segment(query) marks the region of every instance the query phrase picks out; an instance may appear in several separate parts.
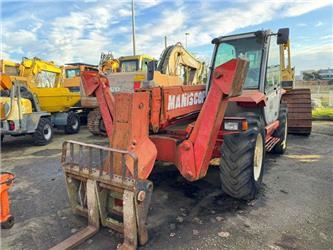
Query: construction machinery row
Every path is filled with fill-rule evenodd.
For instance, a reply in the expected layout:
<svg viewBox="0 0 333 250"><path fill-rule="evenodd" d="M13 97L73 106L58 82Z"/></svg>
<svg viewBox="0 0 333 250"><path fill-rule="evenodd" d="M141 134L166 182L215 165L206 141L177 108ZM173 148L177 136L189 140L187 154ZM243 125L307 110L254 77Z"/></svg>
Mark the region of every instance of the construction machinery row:
<svg viewBox="0 0 333 250"><path fill-rule="evenodd" d="M1 65L1 141L5 135L18 136L32 134L35 145L46 145L51 141L53 134L53 128L63 129L68 134L78 133L80 127L80 114L83 110L80 106L80 96L79 92L72 92L62 84L62 68L58 67L52 62L44 61L37 58L29 59L24 57L20 64L2 60Z"/></svg>
<svg viewBox="0 0 333 250"><path fill-rule="evenodd" d="M74 213L86 216L88 220L88 227L59 244L53 249L65 249L76 246L96 233L101 225L125 234L121 249L133 249L148 242L147 218L154 184L149 179L156 160L171 163L168 167L176 166L183 177L189 181L195 181L205 177L212 159L219 159L221 185L223 192L238 199L249 200L256 196L261 185L265 169L265 158L266 152L282 154L286 151L288 126L292 127L294 132L308 135L311 131L311 119L302 114L300 119L288 114L298 112L311 113L310 99L308 94L293 89L294 70L291 66L290 57L289 29L280 29L277 33L267 30L213 38L214 47L207 84L203 84L202 79L194 80L200 70L197 66L186 75L192 76L191 81L178 81L180 74L173 75L175 67L160 60L159 64L148 62L146 78L138 83L129 80L122 83L113 82L112 77L92 71L83 72L81 76L82 88L85 95L96 99L109 141L110 146L106 147L73 141L64 141L61 160L66 182L70 204ZM169 63L173 55L171 47L161 54Z"/></svg>
<svg viewBox="0 0 333 250"><path fill-rule="evenodd" d="M88 130L94 134L106 134L95 97L86 97L84 88L80 88L80 76L83 71L99 71L108 76L111 83L112 92L123 91L132 91L140 87L143 82L147 80L148 66L150 62L157 62L154 58L147 55L126 56L115 59L111 53L104 54L102 53L99 66L81 63L70 63L60 68L50 61L45 61L37 58L29 59L24 57L21 63L16 63L6 60L1 60L1 89L2 93L1 98L2 107L1 138L3 139L5 135L20 136L18 135L33 134L35 145L45 145L51 141L54 127L62 129L69 134L79 132L82 117L87 116ZM204 65L178 43L166 49L160 61L160 70L154 72L154 78L161 82L170 80L164 77L165 74L174 76L171 82L181 83L180 74L184 77L184 81L198 81L204 71ZM198 68L197 73L190 70L196 67ZM180 65L184 67L182 73Z"/></svg>

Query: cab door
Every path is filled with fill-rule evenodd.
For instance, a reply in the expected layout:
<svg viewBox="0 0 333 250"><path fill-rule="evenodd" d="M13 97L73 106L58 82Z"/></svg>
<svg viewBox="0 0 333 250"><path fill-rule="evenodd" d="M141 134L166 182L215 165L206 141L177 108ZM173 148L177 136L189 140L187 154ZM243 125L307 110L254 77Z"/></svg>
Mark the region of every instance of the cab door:
<svg viewBox="0 0 333 250"><path fill-rule="evenodd" d="M267 99L267 103L264 109L264 112L266 124L270 124L278 119L280 103L282 95L281 80L280 68L279 55L279 47L276 41L276 36L271 36L268 57L266 72L265 83L265 92Z"/></svg>

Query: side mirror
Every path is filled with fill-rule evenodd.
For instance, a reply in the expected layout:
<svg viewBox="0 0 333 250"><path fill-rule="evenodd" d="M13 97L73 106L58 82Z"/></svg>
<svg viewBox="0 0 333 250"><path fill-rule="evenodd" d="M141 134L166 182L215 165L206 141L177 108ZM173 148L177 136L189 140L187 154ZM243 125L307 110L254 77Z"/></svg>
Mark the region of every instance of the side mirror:
<svg viewBox="0 0 333 250"><path fill-rule="evenodd" d="M278 45L282 44L286 44L288 42L289 38L289 28L282 28L278 30L277 37L277 43Z"/></svg>

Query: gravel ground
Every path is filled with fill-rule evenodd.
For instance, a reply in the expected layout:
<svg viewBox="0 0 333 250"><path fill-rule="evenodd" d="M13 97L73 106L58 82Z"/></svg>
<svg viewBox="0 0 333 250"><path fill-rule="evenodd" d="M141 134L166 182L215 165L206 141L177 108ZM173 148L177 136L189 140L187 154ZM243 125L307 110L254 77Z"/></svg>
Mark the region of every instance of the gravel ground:
<svg viewBox="0 0 333 250"><path fill-rule="evenodd" d="M251 202L241 202L226 196L220 192L217 167L211 167L206 178L191 184L181 177L174 166L157 165L150 178L154 183L154 190L149 219L149 229L150 241L141 249L318 249L333 249L333 136L333 122L323 122L315 121L311 137L288 136L289 143L287 153L282 156L268 155L266 162L266 170L263 187L257 199ZM31 137L6 138L2 148L2 169L14 172L17 176L14 186L10 191L12 213L15 217L15 226L9 230L1 230L1 249L48 249L86 226L86 221L81 217L73 215L69 207L65 185L60 163L61 143L67 138L92 143L105 144L107 139L91 136L84 127L79 135L68 136L58 132L52 144L41 147L31 146ZM114 249L122 240L120 235L104 228L95 236L81 245L79 249Z"/></svg>

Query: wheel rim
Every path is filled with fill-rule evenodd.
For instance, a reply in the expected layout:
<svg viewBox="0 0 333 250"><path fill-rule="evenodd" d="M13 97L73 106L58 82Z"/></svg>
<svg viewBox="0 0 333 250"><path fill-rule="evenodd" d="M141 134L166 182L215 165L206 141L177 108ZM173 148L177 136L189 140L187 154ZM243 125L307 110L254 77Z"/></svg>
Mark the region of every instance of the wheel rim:
<svg viewBox="0 0 333 250"><path fill-rule="evenodd" d="M79 124L77 119L75 119L72 123L72 128L75 130L78 128Z"/></svg>
<svg viewBox="0 0 333 250"><path fill-rule="evenodd" d="M282 148L285 149L287 145L287 130L288 126L287 121L286 119L284 133L284 138L282 144Z"/></svg>
<svg viewBox="0 0 333 250"><path fill-rule="evenodd" d="M254 157L253 168L255 182L256 180L257 182L261 174L262 163L263 157L263 139L261 134L260 133L257 135L255 149L254 153Z"/></svg>
<svg viewBox="0 0 333 250"><path fill-rule="evenodd" d="M51 128L49 124L46 124L44 127L43 131L44 137L46 140L50 140L52 133Z"/></svg>

